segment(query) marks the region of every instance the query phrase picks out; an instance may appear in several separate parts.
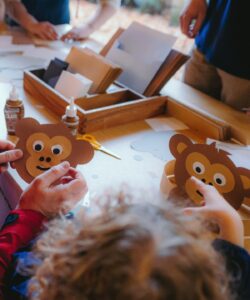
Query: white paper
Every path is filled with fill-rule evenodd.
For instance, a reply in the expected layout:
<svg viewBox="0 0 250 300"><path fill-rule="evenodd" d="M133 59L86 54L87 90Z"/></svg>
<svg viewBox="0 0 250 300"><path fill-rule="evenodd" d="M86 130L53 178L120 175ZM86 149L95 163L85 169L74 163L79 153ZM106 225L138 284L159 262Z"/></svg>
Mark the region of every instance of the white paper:
<svg viewBox="0 0 250 300"><path fill-rule="evenodd" d="M54 59L55 57L65 60L66 56L67 56L67 52L60 51L47 48L43 47L35 47L34 49L27 51L26 51L22 54L25 56L34 57L46 60L46 61L50 61Z"/></svg>
<svg viewBox="0 0 250 300"><path fill-rule="evenodd" d="M173 131L181 130L185 130L189 129L184 123L172 117L159 117L157 118L146 119L145 121L154 131L158 132L163 131L170 131L175 130Z"/></svg>
<svg viewBox="0 0 250 300"><path fill-rule="evenodd" d="M173 45L177 38L174 37L149 28L138 23L134 22L128 29L124 31L114 44L106 56L108 59L122 67L123 71L117 81L129 87L142 94L143 94L147 87L158 71L170 52Z"/></svg>
<svg viewBox="0 0 250 300"><path fill-rule="evenodd" d="M87 93L91 86L93 82L85 77L79 74L73 74L67 71L63 71L55 87L55 91L56 90L65 97L69 99L71 96L75 99L77 98L84 97Z"/></svg>
<svg viewBox="0 0 250 300"><path fill-rule="evenodd" d="M13 70L18 70L31 69L41 67L43 67L45 63L45 60L37 58L19 55L9 55L11 56L0 57L0 71L3 71L4 69Z"/></svg>
<svg viewBox="0 0 250 300"><path fill-rule="evenodd" d="M0 38L0 47L4 46L8 46L12 44L13 37L9 35L1 35Z"/></svg>
<svg viewBox="0 0 250 300"><path fill-rule="evenodd" d="M8 45L10 44L4 44L6 45L1 45L0 50L0 54L1 56L1 52L7 53L6 52L12 53L15 52L15 53L19 52L30 51L34 49L35 48L34 45L20 45L12 44Z"/></svg>

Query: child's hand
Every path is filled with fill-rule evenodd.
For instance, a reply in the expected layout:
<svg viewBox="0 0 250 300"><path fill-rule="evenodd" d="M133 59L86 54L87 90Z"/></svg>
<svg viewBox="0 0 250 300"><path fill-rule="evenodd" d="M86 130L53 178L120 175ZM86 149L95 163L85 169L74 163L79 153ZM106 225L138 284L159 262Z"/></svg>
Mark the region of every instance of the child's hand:
<svg viewBox="0 0 250 300"><path fill-rule="evenodd" d="M61 37L61 40L66 41L68 40L79 41L86 39L87 39L92 32L93 30L89 29L91 28L87 26L89 25L84 25L86 26L79 27L75 27L71 30L65 34Z"/></svg>
<svg viewBox="0 0 250 300"><path fill-rule="evenodd" d="M21 158L23 154L21 150L17 149L15 149L15 144L14 144L11 142L3 140L0 140L0 173L6 170L8 166L8 163L10 163Z"/></svg>
<svg viewBox="0 0 250 300"><path fill-rule="evenodd" d="M243 225L240 217L236 210L225 200L213 186L207 185L201 181L194 177L191 178L197 190L203 195L204 199L204 206L198 207L187 208L183 211L188 214L199 213L203 215L207 219L212 219L216 221L219 226L220 230L220 238L231 242L238 245L243 246L243 240L244 234Z"/></svg>
<svg viewBox="0 0 250 300"><path fill-rule="evenodd" d="M40 22L36 23L32 23L29 27L28 25L26 28L28 31L42 39L47 40L56 40L58 37L54 27L50 22Z"/></svg>
<svg viewBox="0 0 250 300"><path fill-rule="evenodd" d="M63 162L35 178L21 196L20 201L19 208L24 209L29 209L41 212L44 215L48 217L52 217L61 212L65 213L69 212L86 193L88 189L86 182L80 172L75 169L71 168L68 162Z"/></svg>

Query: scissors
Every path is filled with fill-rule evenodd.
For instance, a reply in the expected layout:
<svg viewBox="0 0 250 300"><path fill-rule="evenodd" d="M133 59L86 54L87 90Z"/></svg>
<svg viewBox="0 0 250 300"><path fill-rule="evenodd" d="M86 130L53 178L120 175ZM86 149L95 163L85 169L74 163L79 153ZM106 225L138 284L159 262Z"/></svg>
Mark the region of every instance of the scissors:
<svg viewBox="0 0 250 300"><path fill-rule="evenodd" d="M95 137L89 134L86 134L82 135L78 134L77 137L78 140L84 140L88 142L92 145L95 150L98 150L111 156L117 159L121 160L121 157L120 157L111 151L107 149L98 142Z"/></svg>

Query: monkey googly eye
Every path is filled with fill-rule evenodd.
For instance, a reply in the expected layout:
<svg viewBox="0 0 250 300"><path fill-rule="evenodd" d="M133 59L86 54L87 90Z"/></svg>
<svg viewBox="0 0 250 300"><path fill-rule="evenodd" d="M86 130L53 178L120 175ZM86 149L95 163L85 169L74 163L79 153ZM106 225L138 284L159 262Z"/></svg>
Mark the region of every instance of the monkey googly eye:
<svg viewBox="0 0 250 300"><path fill-rule="evenodd" d="M226 180L225 176L220 173L216 173L213 178L215 183L220 186L224 186L226 184Z"/></svg>
<svg viewBox="0 0 250 300"><path fill-rule="evenodd" d="M199 162L195 162L192 167L194 172L197 174L203 174L205 172L205 168L203 164Z"/></svg>
<svg viewBox="0 0 250 300"><path fill-rule="evenodd" d="M39 152L43 150L44 148L44 143L42 141L38 140L39 141L35 141L33 144L33 146L32 146L34 151Z"/></svg>
<svg viewBox="0 0 250 300"><path fill-rule="evenodd" d="M55 145L51 147L51 150L54 155L58 155L62 153L63 151L63 147L60 145Z"/></svg>

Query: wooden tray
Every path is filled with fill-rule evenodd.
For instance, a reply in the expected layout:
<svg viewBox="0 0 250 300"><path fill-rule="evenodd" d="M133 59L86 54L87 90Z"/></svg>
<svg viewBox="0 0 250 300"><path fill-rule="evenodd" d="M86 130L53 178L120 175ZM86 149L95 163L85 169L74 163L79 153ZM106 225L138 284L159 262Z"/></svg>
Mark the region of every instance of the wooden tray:
<svg viewBox="0 0 250 300"><path fill-rule="evenodd" d="M80 119L79 133L84 133L119 125L134 121L156 116L160 114L164 114L166 110L166 103L167 97L162 96L146 97L135 92L127 88L116 86L116 91L105 94L93 95L86 98L78 98L75 102L77 106ZM31 71L24 71L24 87L27 92L44 104L52 111L61 117L65 112L66 106L69 105L69 101L55 90L48 85L41 79L45 71L43 68Z"/></svg>
<svg viewBox="0 0 250 300"><path fill-rule="evenodd" d="M75 100L78 110L78 114L80 118L80 123L79 132L84 133L102 129L152 117L165 113L166 109L166 105L167 97L157 95L161 88L188 58L188 56L184 55L177 51L172 50L151 82L143 95L139 94L125 86L115 83L116 91L111 91L104 94L92 95L85 98L80 98ZM52 88L42 80L45 69L37 69L30 71L24 71L24 89L37 99L46 105L52 111L61 117L65 113L65 109L69 102L67 99ZM105 56L115 41L124 30L120 28L105 46L99 54Z"/></svg>

